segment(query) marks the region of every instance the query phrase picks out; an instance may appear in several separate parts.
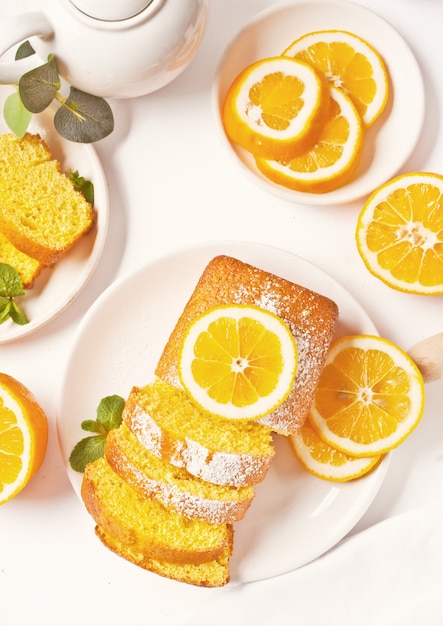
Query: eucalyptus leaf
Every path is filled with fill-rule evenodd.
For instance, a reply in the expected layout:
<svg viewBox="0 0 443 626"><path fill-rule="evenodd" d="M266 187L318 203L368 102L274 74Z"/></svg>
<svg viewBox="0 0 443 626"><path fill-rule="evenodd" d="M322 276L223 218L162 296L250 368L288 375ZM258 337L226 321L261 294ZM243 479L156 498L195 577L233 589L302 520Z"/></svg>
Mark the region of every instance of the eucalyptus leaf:
<svg viewBox="0 0 443 626"><path fill-rule="evenodd" d="M18 137L23 137L27 130L33 114L25 108L23 104L18 91L16 91L8 96L5 101L3 110L5 122L13 133Z"/></svg>
<svg viewBox="0 0 443 626"><path fill-rule="evenodd" d="M19 60L34 55L35 51L29 41L24 41L18 48L15 55L15 60Z"/></svg>
<svg viewBox="0 0 443 626"><path fill-rule="evenodd" d="M26 73L20 78L19 85L19 91L21 99L25 107L33 113L39 113L46 109L51 103L55 97L60 87L60 80L54 55L50 55L48 62Z"/></svg>
<svg viewBox="0 0 443 626"><path fill-rule="evenodd" d="M54 124L59 134L70 141L82 143L91 143L99 140L107 136L113 131L114 125L114 120L111 108L107 102L102 98L88 94L71 86L68 98L64 103L57 111L54 117Z"/></svg>

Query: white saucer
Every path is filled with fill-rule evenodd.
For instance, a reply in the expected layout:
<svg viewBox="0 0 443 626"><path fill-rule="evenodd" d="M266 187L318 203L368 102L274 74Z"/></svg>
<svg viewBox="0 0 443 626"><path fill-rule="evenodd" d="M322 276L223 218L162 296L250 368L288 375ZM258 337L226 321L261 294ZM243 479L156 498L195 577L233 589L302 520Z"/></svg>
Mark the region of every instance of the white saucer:
<svg viewBox="0 0 443 626"><path fill-rule="evenodd" d="M394 28L378 15L357 3L344 0L295 0L274 6L260 13L237 34L225 51L220 60L213 88L213 109L218 133L234 163L238 165L249 179L266 191L289 201L313 205L326 205L348 203L367 196L397 173L410 156L419 138L424 119L425 108L424 87L420 69L412 52L407 44ZM293 191L269 181L256 167L254 159L250 153L229 142L222 125L220 113L228 88L241 70L259 59L279 55L297 38L307 33L324 29L347 30L363 38L379 52L385 61L389 73L391 94L389 103L381 116L366 133L364 151L357 170L352 181L340 188L323 194L316 194Z"/></svg>
<svg viewBox="0 0 443 626"><path fill-rule="evenodd" d="M32 289L26 291L26 295L17 299L17 303L26 313L29 323L21 326L14 323L9 319L0 325L0 345L26 336L49 322L70 304L85 285L95 269L103 250L108 228L108 190L103 170L94 148L90 145L71 142L60 136L56 131L53 124L54 109L50 108L40 114L34 115L28 131L32 133L39 133L48 144L55 158L60 161L63 172L75 171L94 184L94 206L97 215L96 224L91 232L85 236L52 268L45 268L37 278ZM4 109L3 104L8 95L14 91L12 87L0 86L0 110ZM2 117L0 121L0 134L11 132Z"/></svg>

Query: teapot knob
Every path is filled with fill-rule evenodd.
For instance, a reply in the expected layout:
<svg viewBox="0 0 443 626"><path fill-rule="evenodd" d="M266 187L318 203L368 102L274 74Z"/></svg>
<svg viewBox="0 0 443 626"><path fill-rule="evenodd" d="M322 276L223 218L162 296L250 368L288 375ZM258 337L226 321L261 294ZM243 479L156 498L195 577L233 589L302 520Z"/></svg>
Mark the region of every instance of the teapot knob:
<svg viewBox="0 0 443 626"><path fill-rule="evenodd" d="M83 13L89 17L105 21L118 21L130 18L140 13L150 5L153 0L70 0L71 4Z"/></svg>

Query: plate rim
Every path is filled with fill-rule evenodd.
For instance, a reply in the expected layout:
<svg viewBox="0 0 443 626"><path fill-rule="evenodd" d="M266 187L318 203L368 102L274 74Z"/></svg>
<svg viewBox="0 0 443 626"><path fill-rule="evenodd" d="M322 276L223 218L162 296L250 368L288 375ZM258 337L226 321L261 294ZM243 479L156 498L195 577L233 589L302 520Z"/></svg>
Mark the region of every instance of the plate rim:
<svg viewBox="0 0 443 626"><path fill-rule="evenodd" d="M329 205L349 204L368 196L380 185L389 180L399 172L413 152L419 140L425 117L425 88L423 75L417 59L407 41L386 19L370 8L347 0L288 0L266 8L258 13L234 34L220 55L214 75L211 92L211 106L218 137L228 157L238 166L245 176L259 188L288 202L322 207ZM403 54L408 57L408 77L412 76L415 82L414 99L416 105L415 126L408 123L408 129L413 131L410 137L407 150L403 149L397 163L393 166L389 163L382 170L388 172L375 184L370 184L356 193L352 191L354 185L358 187L357 182L352 181L344 186L326 193L318 194L290 190L267 179L254 165L252 155L229 141L224 130L220 113L221 104L220 81L225 62L242 37L269 17L284 11L295 10L299 7L316 12L319 4L328 7L339 7L353 15L367 17L375 22L394 38L398 47L402 48ZM379 125L383 133L382 120L388 114L384 112L381 117L368 131L368 135L374 133ZM395 94L392 84L394 79L390 76L391 91L390 106L395 105ZM377 137L372 139L375 146ZM319 31L325 28L319 26Z"/></svg>
<svg viewBox="0 0 443 626"><path fill-rule="evenodd" d="M83 335L96 324L96 317L113 299L117 297L126 284L138 280L145 275L158 271L164 263L180 262L184 255L187 259L197 251L202 257L206 255L208 261L217 254L241 255L240 250L246 250L246 256L263 254L264 252L278 259L278 263L291 259L297 263L305 264L314 270L317 276L324 276L332 285L349 298L358 310L358 315L363 315L377 334L374 324L358 301L337 281L315 264L285 249L255 242L239 241L209 241L181 246L154 258L143 265L119 277L104 290L88 310L77 328L63 371L56 401L56 429L60 453L72 488L81 501L80 490L81 476L69 467L69 453L76 441L66 442L66 430L69 426L64 428L62 418L64 399L66 395L72 371L76 366L77 352ZM323 538L318 550L313 551L310 558L293 566L275 570L265 575L252 575L238 570L233 557L234 568L231 572L231 582L252 582L281 575L304 565L320 556L335 545L350 531L366 512L382 485L389 463L389 454L376 469L370 481L371 488L364 499L364 505L347 515L347 521L326 542ZM185 301L180 306L185 306ZM338 485L342 489L344 485Z"/></svg>

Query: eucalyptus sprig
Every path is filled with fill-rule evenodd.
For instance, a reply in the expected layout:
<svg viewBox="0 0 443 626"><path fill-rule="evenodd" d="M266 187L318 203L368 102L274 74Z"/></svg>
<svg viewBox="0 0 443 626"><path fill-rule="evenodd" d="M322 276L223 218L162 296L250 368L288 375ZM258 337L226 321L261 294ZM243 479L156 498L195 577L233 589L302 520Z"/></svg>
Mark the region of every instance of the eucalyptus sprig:
<svg viewBox="0 0 443 626"><path fill-rule="evenodd" d="M28 320L25 314L18 305L15 300L16 297L23 296L25 292L22 281L17 271L11 265L4 263L0 263L0 324L10 318L15 323L21 325L28 324Z"/></svg>
<svg viewBox="0 0 443 626"><path fill-rule="evenodd" d="M84 420L81 424L81 428L86 431L95 433L94 435L86 437L79 441L74 447L71 453L69 460L72 469L78 472L84 472L86 465L103 456L106 437L109 431L120 426L125 402L123 398L117 395L103 397L98 406L96 420Z"/></svg>
<svg viewBox="0 0 443 626"><path fill-rule="evenodd" d="M56 57L50 54L46 63L27 72L20 79L15 92L6 99L4 106L4 117L9 128L19 137L24 135L34 114L43 112L54 100L60 105L54 116L54 126L59 134L70 141L82 143L92 143L104 138L112 132L114 127L114 120L111 108L105 99L84 92L72 86L67 97L63 96L60 92L61 84L56 62ZM28 40L19 47L15 56L16 61L36 53Z"/></svg>

